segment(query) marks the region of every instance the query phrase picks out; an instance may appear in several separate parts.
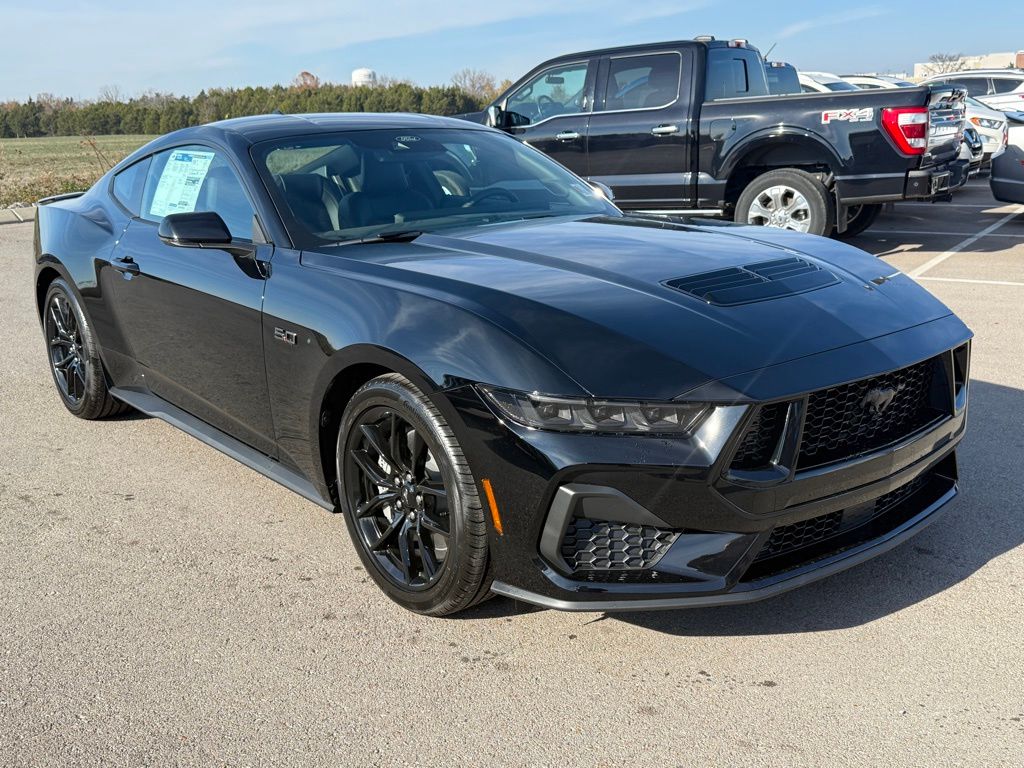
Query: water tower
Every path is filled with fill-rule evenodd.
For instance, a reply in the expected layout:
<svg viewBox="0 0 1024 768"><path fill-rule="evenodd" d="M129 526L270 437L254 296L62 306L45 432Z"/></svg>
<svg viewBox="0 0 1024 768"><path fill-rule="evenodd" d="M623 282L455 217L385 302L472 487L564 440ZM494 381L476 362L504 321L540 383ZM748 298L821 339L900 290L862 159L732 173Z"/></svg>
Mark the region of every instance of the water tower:
<svg viewBox="0 0 1024 768"><path fill-rule="evenodd" d="M353 86L361 86L374 87L377 83L377 76L374 70L367 68L360 68L353 70L351 76L351 82Z"/></svg>

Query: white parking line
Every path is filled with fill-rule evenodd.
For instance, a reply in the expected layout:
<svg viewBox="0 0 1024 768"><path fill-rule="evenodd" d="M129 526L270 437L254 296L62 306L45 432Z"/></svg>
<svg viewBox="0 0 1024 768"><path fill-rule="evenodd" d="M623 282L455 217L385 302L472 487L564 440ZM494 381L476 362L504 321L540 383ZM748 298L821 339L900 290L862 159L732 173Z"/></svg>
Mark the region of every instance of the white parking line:
<svg viewBox="0 0 1024 768"><path fill-rule="evenodd" d="M1014 211L1008 214L974 235L965 239L949 250L931 259L908 273L912 277L918 277L950 258L980 239L990 234L1024 211L1024 206L1016 206Z"/></svg>
<svg viewBox="0 0 1024 768"><path fill-rule="evenodd" d="M980 208L983 209L996 209L1005 207L1006 206L998 203L982 204L954 203L950 202L930 203L901 202L897 204L900 208L912 206L927 207L938 209L945 207Z"/></svg>
<svg viewBox="0 0 1024 768"><path fill-rule="evenodd" d="M989 280L979 279L957 278L929 277L926 276L913 278L919 281L927 281L989 285L1004 286L1013 286L1024 287L1024 282Z"/></svg>
<svg viewBox="0 0 1024 768"><path fill-rule="evenodd" d="M864 233L867 236L875 236L879 237L887 235L914 236L948 236L969 237L975 233L969 232L924 231L914 230L879 230L875 229ZM1024 235L1002 233L987 235L993 237L1024 239Z"/></svg>

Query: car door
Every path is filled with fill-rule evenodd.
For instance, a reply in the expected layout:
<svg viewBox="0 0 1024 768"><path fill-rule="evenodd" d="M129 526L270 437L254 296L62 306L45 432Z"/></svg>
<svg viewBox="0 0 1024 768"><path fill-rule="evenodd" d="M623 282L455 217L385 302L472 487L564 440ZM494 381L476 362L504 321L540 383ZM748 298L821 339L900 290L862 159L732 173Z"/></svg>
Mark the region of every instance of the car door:
<svg viewBox="0 0 1024 768"><path fill-rule="evenodd" d="M132 385L144 388L219 429L270 455L274 445L264 360L261 320L265 267L272 251L269 245L253 242L258 226L251 198L225 151L211 146L193 145L156 153L150 163L139 216L132 220L101 272L105 295L110 295L120 333L137 365ZM236 241L253 243L255 257L237 256L220 249L171 246L162 242L157 233L159 222L170 213L208 210L220 214Z"/></svg>
<svg viewBox="0 0 1024 768"><path fill-rule="evenodd" d="M587 178L607 184L614 192L616 205L628 209L682 208L692 203L692 142L689 112L691 105L692 53L688 50L669 50L639 54L606 57L600 62L596 107L590 118L587 139L588 165Z"/></svg>
<svg viewBox="0 0 1024 768"><path fill-rule="evenodd" d="M594 59L584 59L556 64L528 77L522 84L514 87L501 106L505 116L507 131L526 143L547 154L577 174L585 177L587 170L586 137L590 111L592 107L595 72Z"/></svg>

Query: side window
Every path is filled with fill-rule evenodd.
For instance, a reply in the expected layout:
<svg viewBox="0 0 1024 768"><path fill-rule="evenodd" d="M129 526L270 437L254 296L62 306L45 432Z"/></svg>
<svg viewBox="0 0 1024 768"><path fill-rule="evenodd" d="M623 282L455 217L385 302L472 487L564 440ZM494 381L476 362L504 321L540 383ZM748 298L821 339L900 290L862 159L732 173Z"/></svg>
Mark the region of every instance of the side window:
<svg viewBox="0 0 1024 768"><path fill-rule="evenodd" d="M720 48L712 48L707 53L706 100L746 97L763 96L769 94L763 65L759 57L748 49Z"/></svg>
<svg viewBox="0 0 1024 768"><path fill-rule="evenodd" d="M681 73L681 56L676 53L662 53L650 55L611 58L605 93L605 110L657 108L667 106L678 98Z"/></svg>
<svg viewBox="0 0 1024 768"><path fill-rule="evenodd" d="M535 123L547 118L559 115L582 113L588 109L586 89L589 62L577 62L569 64L555 66L542 72L521 87L508 97L505 108L506 112L513 113L526 120L518 120L520 124Z"/></svg>
<svg viewBox="0 0 1024 768"><path fill-rule="evenodd" d="M134 216L138 216L141 211L143 191L148 171L152 158L148 157L122 170L114 176L112 190L114 197Z"/></svg>
<svg viewBox="0 0 1024 768"><path fill-rule="evenodd" d="M970 96L984 96L987 92L987 78L960 77L946 79L946 84L965 89Z"/></svg>
<svg viewBox="0 0 1024 768"><path fill-rule="evenodd" d="M1024 86L1024 80L1020 79L1002 78L997 77L992 79L993 88L991 93L1000 94L1011 93Z"/></svg>
<svg viewBox="0 0 1024 768"><path fill-rule="evenodd" d="M159 223L168 214L197 211L210 211L219 213L234 238L252 240L254 210L234 170L221 153L205 146L192 146L172 149L153 156L142 199L142 218Z"/></svg>

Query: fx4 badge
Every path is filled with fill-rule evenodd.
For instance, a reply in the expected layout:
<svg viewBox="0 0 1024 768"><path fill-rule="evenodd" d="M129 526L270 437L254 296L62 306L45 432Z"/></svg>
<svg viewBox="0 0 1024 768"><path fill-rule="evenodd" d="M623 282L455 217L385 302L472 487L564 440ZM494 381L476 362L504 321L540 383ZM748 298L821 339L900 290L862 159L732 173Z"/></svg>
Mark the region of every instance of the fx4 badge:
<svg viewBox="0 0 1024 768"><path fill-rule="evenodd" d="M829 124L833 122L849 122L853 123L862 122L871 122L874 118L874 109L870 107L865 108L829 110L821 112L821 124Z"/></svg>
<svg viewBox="0 0 1024 768"><path fill-rule="evenodd" d="M273 334L275 339L283 341L292 345L297 344L297 333L293 331L289 331L275 326Z"/></svg>

